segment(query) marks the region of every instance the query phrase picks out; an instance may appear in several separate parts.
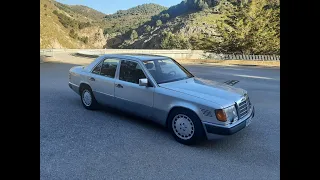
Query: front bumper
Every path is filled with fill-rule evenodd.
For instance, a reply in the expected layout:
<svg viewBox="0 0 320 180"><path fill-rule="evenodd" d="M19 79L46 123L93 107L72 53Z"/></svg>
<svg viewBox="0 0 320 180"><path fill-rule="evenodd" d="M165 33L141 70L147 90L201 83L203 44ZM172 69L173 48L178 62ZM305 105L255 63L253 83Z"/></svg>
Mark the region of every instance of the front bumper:
<svg viewBox="0 0 320 180"><path fill-rule="evenodd" d="M254 117L255 111L254 107L252 105L252 109L248 116L243 120L233 125L229 126L224 126L216 125L211 123L205 122L203 123L207 133L207 137L209 137L208 133L209 134L222 135L222 136L231 135L241 130L246 127L247 121L251 120Z"/></svg>

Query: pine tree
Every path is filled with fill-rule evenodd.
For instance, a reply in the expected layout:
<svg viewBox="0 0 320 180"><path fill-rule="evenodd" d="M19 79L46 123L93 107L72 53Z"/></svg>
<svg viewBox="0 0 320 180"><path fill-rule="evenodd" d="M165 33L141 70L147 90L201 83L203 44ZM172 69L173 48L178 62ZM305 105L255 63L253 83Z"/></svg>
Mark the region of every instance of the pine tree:
<svg viewBox="0 0 320 180"><path fill-rule="evenodd" d="M222 42L218 42L214 43L212 49L216 50L216 51L241 53L250 54L276 54L280 53L280 8L277 6L269 6L270 4L268 0L252 0L248 5L238 6L234 6L234 8L230 10L226 13L226 17L224 21L218 24L218 30L222 38Z"/></svg>

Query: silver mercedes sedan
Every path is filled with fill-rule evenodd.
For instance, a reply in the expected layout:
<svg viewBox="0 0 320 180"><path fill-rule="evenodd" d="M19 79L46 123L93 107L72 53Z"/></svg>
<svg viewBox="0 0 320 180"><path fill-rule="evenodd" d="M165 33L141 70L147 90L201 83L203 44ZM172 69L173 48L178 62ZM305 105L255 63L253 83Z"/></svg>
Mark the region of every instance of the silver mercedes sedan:
<svg viewBox="0 0 320 180"><path fill-rule="evenodd" d="M100 56L87 66L77 66L70 69L69 74L69 87L79 95L84 108L91 110L95 109L100 105L104 105L125 111L153 121L167 127L178 142L190 145L205 139L219 138L236 133L250 124L251 120L254 116L254 107L251 103L247 93L245 90L233 87L226 84L197 78L181 65L171 58L163 56L131 54L110 54Z"/></svg>

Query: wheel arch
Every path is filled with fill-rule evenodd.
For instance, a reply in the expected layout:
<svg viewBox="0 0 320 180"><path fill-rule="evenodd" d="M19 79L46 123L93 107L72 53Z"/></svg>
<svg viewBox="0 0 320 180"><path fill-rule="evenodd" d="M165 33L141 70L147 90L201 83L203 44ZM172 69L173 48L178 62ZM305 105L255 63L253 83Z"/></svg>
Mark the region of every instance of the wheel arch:
<svg viewBox="0 0 320 180"><path fill-rule="evenodd" d="M79 86L79 93L81 96L81 92L84 87L87 87L91 89L92 90L89 84L85 83L86 82L81 82Z"/></svg>
<svg viewBox="0 0 320 180"><path fill-rule="evenodd" d="M188 106L179 105L178 105L171 107L171 108L168 113L166 119L166 127L168 127L169 118L171 114L172 113L177 110L182 110L189 111L196 115L200 120L201 122L201 120L198 115L197 112L197 108L192 106L186 107Z"/></svg>

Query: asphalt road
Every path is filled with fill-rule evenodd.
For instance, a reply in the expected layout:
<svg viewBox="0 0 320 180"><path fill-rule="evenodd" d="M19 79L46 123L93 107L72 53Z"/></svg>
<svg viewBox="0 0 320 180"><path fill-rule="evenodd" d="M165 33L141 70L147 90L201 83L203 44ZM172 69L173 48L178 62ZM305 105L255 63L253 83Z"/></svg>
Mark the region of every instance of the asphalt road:
<svg viewBox="0 0 320 180"><path fill-rule="evenodd" d="M221 140L207 141L195 146L187 146L180 144L174 140L170 133L160 126L149 121L128 115L112 110L88 111L83 108L79 96L68 87L68 70L75 65L52 63L42 63L40 67L40 179L46 180L57 179L140 179L172 179L176 180L183 179L198 179L255 180L280 180L280 70L267 68L232 67L210 66L186 66L193 74L201 78L215 80L222 82L229 80L240 80L235 86L246 89L256 109L255 117L249 126L236 134Z"/></svg>

